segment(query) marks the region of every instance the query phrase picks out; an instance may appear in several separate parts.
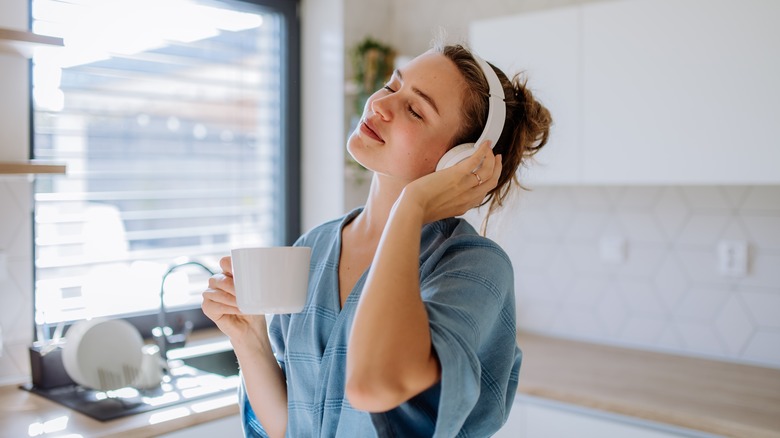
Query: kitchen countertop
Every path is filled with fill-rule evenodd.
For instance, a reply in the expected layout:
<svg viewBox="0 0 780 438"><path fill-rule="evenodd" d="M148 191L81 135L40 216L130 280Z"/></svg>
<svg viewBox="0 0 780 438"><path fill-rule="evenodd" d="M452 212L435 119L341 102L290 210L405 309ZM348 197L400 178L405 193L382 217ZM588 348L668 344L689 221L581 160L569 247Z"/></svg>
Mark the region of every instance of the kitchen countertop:
<svg viewBox="0 0 780 438"><path fill-rule="evenodd" d="M167 407L104 422L99 421L43 397L21 389L16 385L0 386L0 437L69 436L89 438L96 437L128 437L137 438L154 437L196 425L238 414L237 393L224 392ZM215 328L194 332L187 343L191 346L222 341L227 338Z"/></svg>
<svg viewBox="0 0 780 438"><path fill-rule="evenodd" d="M780 370L659 353L556 338L523 332L517 338L524 355L518 391L528 395L731 437L780 437ZM0 428L5 436L34 436L35 431L61 428L58 434L74 434L86 437L152 437L239 413L235 394L216 396L107 422L98 421L14 386L0 387Z"/></svg>
<svg viewBox="0 0 780 438"><path fill-rule="evenodd" d="M210 421L238 414L237 395L233 394L211 397L105 422L98 421L40 396L20 389L16 386L7 386L0 389L0 437L56 436L69 435L86 437L153 437Z"/></svg>
<svg viewBox="0 0 780 438"><path fill-rule="evenodd" d="M780 370L596 344L523 333L518 336L518 342L524 354L520 375L519 392L534 396L725 436L743 438L780 437Z"/></svg>

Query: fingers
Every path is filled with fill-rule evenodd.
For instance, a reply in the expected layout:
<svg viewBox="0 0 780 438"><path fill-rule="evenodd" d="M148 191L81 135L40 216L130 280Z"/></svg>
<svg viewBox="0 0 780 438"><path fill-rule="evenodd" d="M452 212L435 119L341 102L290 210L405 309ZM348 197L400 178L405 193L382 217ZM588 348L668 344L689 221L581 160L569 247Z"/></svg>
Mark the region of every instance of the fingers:
<svg viewBox="0 0 780 438"><path fill-rule="evenodd" d="M232 260L230 256L226 256L221 258L219 263L222 270L224 274L232 277L233 272L232 269Z"/></svg>
<svg viewBox="0 0 780 438"><path fill-rule="evenodd" d="M211 289L215 289L224 291L234 296L235 296L235 287L233 277L225 274L216 274L209 278L208 283L208 287Z"/></svg>
<svg viewBox="0 0 780 438"><path fill-rule="evenodd" d="M486 162L486 158L490 155L492 155L491 143L490 140L486 140L478 146L476 151L470 157L465 160L471 173L474 174L482 168Z"/></svg>
<svg viewBox="0 0 780 438"><path fill-rule="evenodd" d="M473 177L470 183L474 184L476 181L476 186L480 186L484 183L491 181L494 176L496 168L496 160L492 153L492 149L490 147L490 141L485 141L480 146L473 156L468 159L475 158L480 160L478 165L470 172ZM496 186L494 184L489 188L491 189ZM499 176L500 174L500 164L499 167Z"/></svg>
<svg viewBox="0 0 780 438"><path fill-rule="evenodd" d="M203 300L202 307L205 314L212 319L221 317L223 315L237 315L241 313L237 306L235 296L229 294L222 290L208 289L202 293Z"/></svg>

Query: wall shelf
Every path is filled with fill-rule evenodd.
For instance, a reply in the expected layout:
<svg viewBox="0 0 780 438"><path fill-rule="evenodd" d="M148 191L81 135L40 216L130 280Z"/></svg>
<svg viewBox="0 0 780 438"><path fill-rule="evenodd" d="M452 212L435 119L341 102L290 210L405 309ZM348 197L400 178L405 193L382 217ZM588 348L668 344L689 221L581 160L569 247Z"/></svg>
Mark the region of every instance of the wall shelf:
<svg viewBox="0 0 780 438"><path fill-rule="evenodd" d="M63 164L33 161L21 162L8 162L0 161L0 175L23 174L66 174L66 166Z"/></svg>
<svg viewBox="0 0 780 438"><path fill-rule="evenodd" d="M40 35L27 31L3 28L0 28L0 52L16 54L27 58L31 58L35 47L48 46L60 47L64 45L62 38Z"/></svg>

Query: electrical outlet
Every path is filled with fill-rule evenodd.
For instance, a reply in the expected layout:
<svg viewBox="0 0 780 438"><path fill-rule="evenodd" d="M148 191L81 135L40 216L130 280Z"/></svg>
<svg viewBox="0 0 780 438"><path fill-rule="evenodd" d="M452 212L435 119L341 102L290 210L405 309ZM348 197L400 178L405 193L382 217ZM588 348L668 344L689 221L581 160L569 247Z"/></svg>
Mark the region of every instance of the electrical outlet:
<svg viewBox="0 0 780 438"><path fill-rule="evenodd" d="M721 276L739 278L747 276L748 266L748 256L749 250L747 241L735 240L724 240L719 242L717 247L718 263L718 270Z"/></svg>

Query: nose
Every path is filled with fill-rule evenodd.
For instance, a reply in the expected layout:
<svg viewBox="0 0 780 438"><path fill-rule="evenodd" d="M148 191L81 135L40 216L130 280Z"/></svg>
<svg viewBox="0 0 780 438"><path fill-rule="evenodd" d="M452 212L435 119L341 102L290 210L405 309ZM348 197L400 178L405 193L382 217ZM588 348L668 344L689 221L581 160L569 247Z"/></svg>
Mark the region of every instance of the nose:
<svg viewBox="0 0 780 438"><path fill-rule="evenodd" d="M378 115L384 120L390 120L392 116L392 112L391 108L393 95L387 95L385 96L377 95L370 103L370 107L373 112Z"/></svg>

